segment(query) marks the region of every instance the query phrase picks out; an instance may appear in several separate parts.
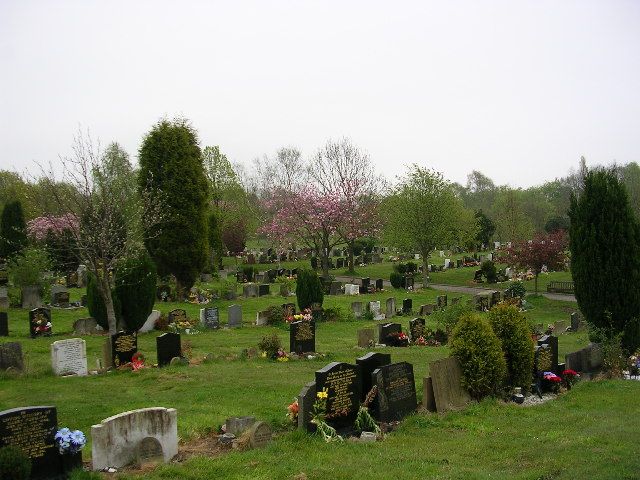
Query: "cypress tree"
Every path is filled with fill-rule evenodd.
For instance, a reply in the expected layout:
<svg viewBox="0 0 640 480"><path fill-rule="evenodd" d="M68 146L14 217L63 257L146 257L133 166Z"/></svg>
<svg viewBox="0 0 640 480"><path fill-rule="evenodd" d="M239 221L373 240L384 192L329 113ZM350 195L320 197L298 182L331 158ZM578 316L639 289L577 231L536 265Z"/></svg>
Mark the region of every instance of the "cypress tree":
<svg viewBox="0 0 640 480"><path fill-rule="evenodd" d="M161 195L165 215L158 234L147 235L146 246L157 267L159 276L172 274L176 277L180 294L191 287L206 263L208 246L207 237L207 204L208 186L203 165L202 153L198 143L197 133L185 119L178 119L171 121L164 119L157 123L145 137L139 151L140 170L138 180L138 186L141 191L148 189L156 195Z"/></svg>
<svg viewBox="0 0 640 480"><path fill-rule="evenodd" d="M139 255L126 260L116 270L114 297L118 300L123 320L129 330L139 330L144 324L152 310L155 301L157 276L156 268L149 254L145 250Z"/></svg>
<svg viewBox="0 0 640 480"><path fill-rule="evenodd" d="M611 336L621 333L623 345L628 351L633 351L640 346L640 266L640 227L630 206L626 189L613 172L608 170L598 169L588 173L585 178L584 188L579 197L572 195L569 217L571 221L570 228L571 271L573 277L575 294L578 304L588 323L607 332Z"/></svg>
<svg viewBox="0 0 640 480"><path fill-rule="evenodd" d="M22 251L27 244L26 227L21 202L15 201L6 204L3 210L0 220L0 257L5 258L9 258Z"/></svg>
<svg viewBox="0 0 640 480"><path fill-rule="evenodd" d="M322 283L316 272L314 270L304 269L299 269L298 272L296 284L296 294L298 305L301 311L312 306L312 304L317 303L321 305L323 303L324 295Z"/></svg>

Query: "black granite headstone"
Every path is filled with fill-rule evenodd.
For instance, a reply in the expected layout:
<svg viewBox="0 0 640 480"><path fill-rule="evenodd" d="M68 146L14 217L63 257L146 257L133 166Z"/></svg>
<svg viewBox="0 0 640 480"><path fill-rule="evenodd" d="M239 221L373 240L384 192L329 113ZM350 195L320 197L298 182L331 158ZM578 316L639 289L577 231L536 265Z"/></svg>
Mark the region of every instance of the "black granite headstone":
<svg viewBox="0 0 640 480"><path fill-rule="evenodd" d="M0 336L7 336L9 335L8 324L8 316L7 312L0 312Z"/></svg>
<svg viewBox="0 0 640 480"><path fill-rule="evenodd" d="M171 360L175 357L182 357L180 334L174 333L165 333L157 337L156 336L157 355L158 367L162 367L170 364Z"/></svg>
<svg viewBox="0 0 640 480"><path fill-rule="evenodd" d="M116 368L124 364L131 362L133 356L137 351L137 336L136 332L127 332L121 331L111 336L111 343L113 364Z"/></svg>
<svg viewBox="0 0 640 480"><path fill-rule="evenodd" d="M384 288L384 280L382 279L377 279L375 285L376 290L383 290Z"/></svg>
<svg viewBox="0 0 640 480"><path fill-rule="evenodd" d="M412 299L408 298L407 298L403 300L402 309L403 314L407 314L412 312Z"/></svg>
<svg viewBox="0 0 640 480"><path fill-rule="evenodd" d="M361 366L338 362L334 362L315 372L316 388L317 392L321 392L326 389L328 395L326 405L326 422L335 428L352 427L359 410L362 387Z"/></svg>
<svg viewBox="0 0 640 480"><path fill-rule="evenodd" d="M259 296L264 296L269 295L270 291L270 285L268 284L260 284L259 287Z"/></svg>
<svg viewBox="0 0 640 480"><path fill-rule="evenodd" d="M378 343L387 344L387 337L392 333L398 333L402 331L401 324L397 323L385 323L381 324L378 324Z"/></svg>
<svg viewBox="0 0 640 480"><path fill-rule="evenodd" d="M417 341L418 338L424 335L425 327L426 323L425 319L421 318L416 318L409 321L409 328L411 340L413 342Z"/></svg>
<svg viewBox="0 0 640 480"><path fill-rule="evenodd" d="M300 321L292 322L290 325L290 352L301 353L310 353L315 352L315 321L310 321L302 320Z"/></svg>
<svg viewBox="0 0 640 480"><path fill-rule="evenodd" d="M372 373L372 381L377 387L377 395L375 405L372 414L375 418L382 422L387 422L400 420L417 408L417 403L413 369L413 365L406 362L401 362L380 367Z"/></svg>
<svg viewBox="0 0 640 480"><path fill-rule="evenodd" d="M360 293L365 294L369 292L370 278L368 277L364 278L362 278L361 282Z"/></svg>
<svg viewBox="0 0 640 480"><path fill-rule="evenodd" d="M52 334L51 311L46 308L37 308L29 311L29 317L30 335L32 339L40 336L49 336Z"/></svg>
<svg viewBox="0 0 640 480"><path fill-rule="evenodd" d="M31 459L32 469L30 479L45 479L56 478L63 474L63 467L58 449L55 444L54 437L57 431L57 412L54 406L33 406L0 411L0 447L11 445L18 447Z"/></svg>
<svg viewBox="0 0 640 480"><path fill-rule="evenodd" d="M216 307L208 307L204 308L203 317L203 324L205 328L212 329L219 329L219 309Z"/></svg>
<svg viewBox="0 0 640 480"><path fill-rule="evenodd" d="M406 277L405 278L405 288L408 290L414 290L415 280L413 276L408 276Z"/></svg>
<svg viewBox="0 0 640 480"><path fill-rule="evenodd" d="M363 400L372 388L371 374L378 368L384 365L387 365L391 363L391 355L387 353L370 352L365 355L356 359L356 364L361 367L362 383L362 390L361 399Z"/></svg>

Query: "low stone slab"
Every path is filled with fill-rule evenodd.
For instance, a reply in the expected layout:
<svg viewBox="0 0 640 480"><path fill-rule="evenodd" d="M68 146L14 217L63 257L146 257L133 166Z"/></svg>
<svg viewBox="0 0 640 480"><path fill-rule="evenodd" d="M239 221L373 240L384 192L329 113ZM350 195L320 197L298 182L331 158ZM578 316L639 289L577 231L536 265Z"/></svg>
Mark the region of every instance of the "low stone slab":
<svg viewBox="0 0 640 480"><path fill-rule="evenodd" d="M111 467L116 468L121 468L137 461L139 444L144 440L150 437L158 441L162 449L162 456L165 463L169 462L178 452L177 419L177 410L160 407L154 407L124 412L106 419L100 423L91 427L92 447L92 468L96 471Z"/></svg>
<svg viewBox="0 0 640 480"><path fill-rule="evenodd" d="M431 377L436 409L437 413L443 413L447 411L461 409L471 402L471 398L469 394L461 385L462 377L462 371L458 360L454 357L448 357L428 364Z"/></svg>

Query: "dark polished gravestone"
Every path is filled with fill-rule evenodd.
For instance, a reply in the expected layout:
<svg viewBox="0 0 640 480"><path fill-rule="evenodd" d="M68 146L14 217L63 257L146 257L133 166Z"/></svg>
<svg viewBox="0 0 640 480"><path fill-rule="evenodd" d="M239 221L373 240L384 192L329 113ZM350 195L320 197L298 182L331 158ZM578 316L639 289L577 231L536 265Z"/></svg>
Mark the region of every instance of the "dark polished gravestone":
<svg viewBox="0 0 640 480"><path fill-rule="evenodd" d="M7 312L0 312L0 336L9 336L8 323L8 316Z"/></svg>
<svg viewBox="0 0 640 480"><path fill-rule="evenodd" d="M403 300L402 307L402 312L404 315L408 314L412 312L413 304L412 299L408 298L407 298Z"/></svg>
<svg viewBox="0 0 640 480"><path fill-rule="evenodd" d="M54 441L54 436L57 431L57 412L54 406L33 406L0 411L0 447L11 445L18 447L30 458L32 467L30 479L42 479L63 478L63 466L59 452Z"/></svg>
<svg viewBox="0 0 640 480"><path fill-rule="evenodd" d="M391 363L391 355L387 353L370 352L356 359L356 364L361 367L362 381L362 391L361 398L363 401L373 386L371 375L374 371L380 367Z"/></svg>
<svg viewBox="0 0 640 480"><path fill-rule="evenodd" d="M132 357L137 351L137 336L136 332L127 332L121 331L111 336L112 363L116 368L132 361Z"/></svg>
<svg viewBox="0 0 640 480"><path fill-rule="evenodd" d="M17 342L1 343L0 346L0 371L5 371L10 368L14 369L21 372L24 371L24 363L21 344Z"/></svg>
<svg viewBox="0 0 640 480"><path fill-rule="evenodd" d="M405 289L409 290L413 290L415 286L415 280L413 276L406 276L404 279L404 285Z"/></svg>
<svg viewBox="0 0 640 480"><path fill-rule="evenodd" d="M414 342L424 335L426 322L424 318L415 318L409 321L409 329L410 333L411 341Z"/></svg>
<svg viewBox="0 0 640 480"><path fill-rule="evenodd" d="M201 322L204 327L208 329L218 329L220 325L219 313L219 309L216 307L208 307L201 310Z"/></svg>
<svg viewBox="0 0 640 480"><path fill-rule="evenodd" d="M366 277L361 279L361 283L360 292L361 294L365 294L369 293L370 279L370 277Z"/></svg>
<svg viewBox="0 0 640 480"><path fill-rule="evenodd" d="M417 409L417 402L413 368L412 364L405 362L401 362L383 366L375 370L372 374L372 379L377 388L376 401L372 413L375 418L382 422L388 422L400 420Z"/></svg>
<svg viewBox="0 0 640 480"><path fill-rule="evenodd" d="M375 282L375 289L378 291L382 291L384 288L384 280L382 279L377 279Z"/></svg>
<svg viewBox="0 0 640 480"><path fill-rule="evenodd" d="M158 367L163 367L169 365L171 361L174 357L182 358L181 341L180 334L174 333L164 333L156 338L157 355Z"/></svg>
<svg viewBox="0 0 640 480"><path fill-rule="evenodd" d="M46 308L36 308L29 311L29 326L31 339L41 336L51 336L52 332L51 313L50 309Z"/></svg>
<svg viewBox="0 0 640 480"><path fill-rule="evenodd" d="M315 352L315 321L310 321L302 320L300 321L292 322L290 325L290 352L299 353L297 354Z"/></svg>
<svg viewBox="0 0 640 480"><path fill-rule="evenodd" d="M393 333L398 333L402 331L401 324L397 323L382 323L378 325L378 343L386 344L388 340L388 336Z"/></svg>
<svg viewBox="0 0 640 480"><path fill-rule="evenodd" d="M327 394L326 409L326 419L327 423L337 429L352 427L359 411L362 388L362 379L360 366L339 362L334 362L315 372L316 391L321 392L326 389Z"/></svg>
<svg viewBox="0 0 640 480"><path fill-rule="evenodd" d="M270 294L270 285L268 284L260 284L259 286L258 293L258 297L267 296Z"/></svg>

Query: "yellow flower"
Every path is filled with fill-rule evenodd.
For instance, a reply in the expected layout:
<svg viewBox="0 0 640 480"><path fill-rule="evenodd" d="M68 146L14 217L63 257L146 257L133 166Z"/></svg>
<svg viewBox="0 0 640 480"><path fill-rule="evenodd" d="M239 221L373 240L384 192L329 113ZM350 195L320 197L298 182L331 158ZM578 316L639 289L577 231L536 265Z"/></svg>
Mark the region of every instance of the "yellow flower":
<svg viewBox="0 0 640 480"><path fill-rule="evenodd" d="M323 391L317 392L317 398L322 399L326 399L328 396L327 388L322 390Z"/></svg>

